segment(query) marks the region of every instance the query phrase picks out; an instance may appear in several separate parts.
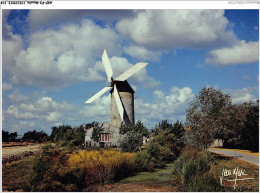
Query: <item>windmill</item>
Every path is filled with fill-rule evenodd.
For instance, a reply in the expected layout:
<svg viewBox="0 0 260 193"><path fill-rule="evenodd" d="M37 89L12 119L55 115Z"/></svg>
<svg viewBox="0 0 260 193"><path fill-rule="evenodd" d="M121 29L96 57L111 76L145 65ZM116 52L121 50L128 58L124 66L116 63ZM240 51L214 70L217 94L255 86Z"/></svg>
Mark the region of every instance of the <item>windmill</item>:
<svg viewBox="0 0 260 193"><path fill-rule="evenodd" d="M121 74L116 78L114 80L113 76L113 73L109 60L106 50L104 50L102 57L102 62L104 66L108 81L111 85L107 87L105 87L98 92L84 103L91 103L106 92L111 89L110 93L111 93L110 115L111 123L111 124L115 126L120 127L122 123L127 125L134 124L134 91L127 81L127 79L146 66L149 63L138 63L133 66Z"/></svg>

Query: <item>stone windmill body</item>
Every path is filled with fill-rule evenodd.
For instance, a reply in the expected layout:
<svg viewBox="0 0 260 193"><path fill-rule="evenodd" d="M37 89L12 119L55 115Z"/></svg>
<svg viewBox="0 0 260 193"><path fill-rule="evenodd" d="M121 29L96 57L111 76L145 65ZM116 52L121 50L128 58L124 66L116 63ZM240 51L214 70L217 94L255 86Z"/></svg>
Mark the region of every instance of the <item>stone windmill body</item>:
<svg viewBox="0 0 260 193"><path fill-rule="evenodd" d="M134 116L134 91L127 81L127 79L143 68L148 64L146 63L138 63L118 76L117 78L113 79L112 74L113 76L113 72L105 49L104 52L102 56L102 63L103 63L110 86L109 87L105 87L85 102L86 103L91 103L106 92L111 89L110 93L111 93L110 116L110 118L111 124L117 127L120 127L122 123L128 125L133 124L135 123Z"/></svg>

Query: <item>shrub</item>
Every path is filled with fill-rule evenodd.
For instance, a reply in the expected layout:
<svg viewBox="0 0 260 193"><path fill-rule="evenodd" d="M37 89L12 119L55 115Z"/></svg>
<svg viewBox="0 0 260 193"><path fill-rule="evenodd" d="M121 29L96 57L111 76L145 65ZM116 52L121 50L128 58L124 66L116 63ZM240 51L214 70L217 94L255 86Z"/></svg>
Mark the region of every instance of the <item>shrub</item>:
<svg viewBox="0 0 260 193"><path fill-rule="evenodd" d="M181 175L180 175L182 180L182 184L186 184L190 183L191 179L196 175L197 171L197 166L195 165L193 160L189 160L188 162L184 163L181 171Z"/></svg>
<svg viewBox="0 0 260 193"><path fill-rule="evenodd" d="M192 192L218 192L223 190L223 189L220 184L220 182L216 179L214 177L211 173L205 173L205 174L201 176L197 176L192 180L187 189L187 191Z"/></svg>
<svg viewBox="0 0 260 193"><path fill-rule="evenodd" d="M143 144L143 136L148 136L148 131L147 129L140 120L135 123L137 124L127 125L121 125L120 130L120 134L124 136L123 137L120 141L120 146L124 152L135 152L139 150Z"/></svg>
<svg viewBox="0 0 260 193"><path fill-rule="evenodd" d="M174 161L173 169L173 173L177 175L181 176L181 172L183 168L183 165L189 161L189 160L193 160L197 157L198 153L197 149L191 146L185 146L182 151L180 156L179 156L177 160Z"/></svg>
<svg viewBox="0 0 260 193"><path fill-rule="evenodd" d="M85 180L86 173L85 171L72 168L68 167L66 162L67 162L68 157L66 153L49 145L44 147L41 152L36 155L33 160L33 165L32 169L29 173L28 178L23 188L24 191L42 191L40 192L47 191L81 191L86 185Z"/></svg>
<svg viewBox="0 0 260 193"><path fill-rule="evenodd" d="M106 150L102 150L98 151L94 150L88 151L85 150L78 153L73 153L68 160L69 166L81 169L86 170L87 174L86 178L88 184L99 183L107 183L118 180L130 174L134 171L134 166L133 155L135 154L129 153L122 153L116 150L110 149Z"/></svg>
<svg viewBox="0 0 260 193"><path fill-rule="evenodd" d="M143 135L141 133L137 133L134 131L130 131L126 133L125 133L123 137L120 141L120 146L122 149L122 151L127 152L134 152L138 151L141 147L143 143Z"/></svg>
<svg viewBox="0 0 260 193"><path fill-rule="evenodd" d="M155 142L151 142L151 143L147 145L147 150L151 158L151 163L154 167L158 167L160 168L165 166L165 155L163 153L163 149L166 147L163 147L157 143Z"/></svg>
<svg viewBox="0 0 260 193"><path fill-rule="evenodd" d="M210 164L211 160L207 153L198 153L195 159L191 159L185 162L181 162L183 163L180 174L182 181L183 184L189 184L191 181L191 179L198 175L200 175L210 170Z"/></svg>
<svg viewBox="0 0 260 193"><path fill-rule="evenodd" d="M141 172L142 171L146 171L150 169L151 165L151 157L147 150L148 149L143 149L145 150L140 151L136 153L135 153L134 157L133 157L136 170L137 171Z"/></svg>
<svg viewBox="0 0 260 193"><path fill-rule="evenodd" d="M195 148L188 146L183 149L183 150L180 156L174 163L173 169L173 173L180 177L183 185L186 185L187 189L187 191L204 191L219 190L220 185L217 181L209 172L211 164L214 160L210 153L204 152L198 152ZM203 183L208 183L204 185Z"/></svg>

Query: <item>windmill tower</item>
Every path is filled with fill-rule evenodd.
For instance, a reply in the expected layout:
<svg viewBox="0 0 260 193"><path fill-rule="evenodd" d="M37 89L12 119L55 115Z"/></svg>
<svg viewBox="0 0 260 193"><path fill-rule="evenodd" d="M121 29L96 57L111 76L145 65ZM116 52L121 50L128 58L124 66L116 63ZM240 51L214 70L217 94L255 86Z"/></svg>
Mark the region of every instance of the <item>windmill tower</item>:
<svg viewBox="0 0 260 193"><path fill-rule="evenodd" d="M110 93L111 93L110 117L111 124L115 126L120 127L122 123L127 125L134 124L134 91L127 81L127 79L143 68L148 64L146 63L138 63L118 76L117 78L113 79L112 74L113 76L113 72L105 49L102 56L102 63L103 63L110 86L109 87L105 87L85 102L86 103L91 103L106 92L111 89Z"/></svg>

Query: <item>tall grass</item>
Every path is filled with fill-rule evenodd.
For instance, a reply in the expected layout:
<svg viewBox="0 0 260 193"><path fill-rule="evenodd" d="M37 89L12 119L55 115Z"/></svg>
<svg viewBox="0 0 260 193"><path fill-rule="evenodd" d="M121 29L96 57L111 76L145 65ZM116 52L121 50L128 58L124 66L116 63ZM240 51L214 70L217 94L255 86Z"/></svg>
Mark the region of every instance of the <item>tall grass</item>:
<svg viewBox="0 0 260 193"><path fill-rule="evenodd" d="M74 153L69 157L68 162L69 166L81 169L86 170L87 173L86 180L88 184L97 183L102 183L106 184L112 181L116 181L134 172L135 167L134 166L133 153L123 153L113 149L105 149L103 150L89 150L91 151L83 150L78 153Z"/></svg>
<svg viewBox="0 0 260 193"><path fill-rule="evenodd" d="M173 169L173 173L180 177L181 181L184 186L184 190L189 191L195 192L198 191L218 191L222 190L220 185L217 179L215 179L211 173L209 171L211 166L214 161L214 160L210 153L202 152L198 152L195 148L191 147L188 147L184 148L180 156L174 163Z"/></svg>
<svg viewBox="0 0 260 193"><path fill-rule="evenodd" d="M41 192L52 191L58 192L63 191L82 191L86 186L85 180L86 172L82 170L77 169L68 167L67 162L68 156L68 152L55 148L51 146L46 146L32 159L32 168L29 172L28 177L24 184L23 189L25 191Z"/></svg>

